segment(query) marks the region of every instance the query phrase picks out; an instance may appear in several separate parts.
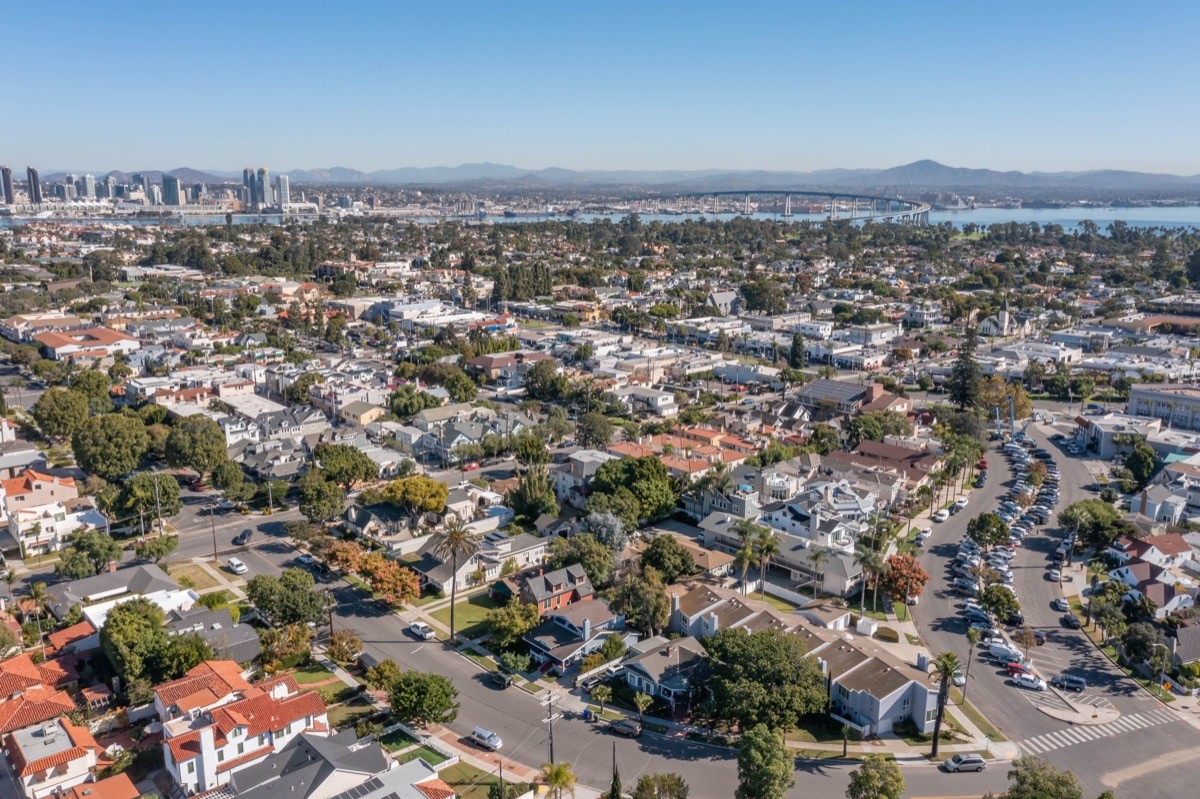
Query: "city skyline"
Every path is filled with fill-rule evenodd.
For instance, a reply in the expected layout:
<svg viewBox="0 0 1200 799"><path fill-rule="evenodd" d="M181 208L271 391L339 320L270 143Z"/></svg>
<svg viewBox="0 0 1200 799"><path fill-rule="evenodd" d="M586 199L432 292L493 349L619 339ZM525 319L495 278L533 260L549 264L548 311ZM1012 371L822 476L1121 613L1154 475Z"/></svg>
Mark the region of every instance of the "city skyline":
<svg viewBox="0 0 1200 799"><path fill-rule="evenodd" d="M245 163L274 163L285 171L348 165L361 170L487 162L576 169L794 170L884 168L928 158L959 166L1028 171L1118 169L1186 175L1200 173L1200 159L1190 142L1200 114L1179 91L1189 33L1200 11L1187 5L1147 10L1100 2L1081 16L1075 8L1018 3L995 9L861 4L850 9L764 4L730 13L715 4L677 4L625 10L544 8L522 15L484 5L389 8L353 13L301 1L282 6L196 8L134 4L114 13L80 3L68 15L23 5L10 11L13 27L34 33L10 42L13 62L36 64L29 78L9 87L12 106L35 106L51 95L94 123L85 139L69 126L12 126L2 161L42 165L42 173L145 167L235 170ZM57 44L81 54L104 42L171 40L174 65L141 64L135 80L114 79L108 70L81 70L77 61L41 59L38 34L52 27ZM243 41L231 32L245 29L268 30L253 71L236 55ZM290 110L284 125L247 125L267 100ZM147 96L168 98L165 103L141 104Z"/></svg>

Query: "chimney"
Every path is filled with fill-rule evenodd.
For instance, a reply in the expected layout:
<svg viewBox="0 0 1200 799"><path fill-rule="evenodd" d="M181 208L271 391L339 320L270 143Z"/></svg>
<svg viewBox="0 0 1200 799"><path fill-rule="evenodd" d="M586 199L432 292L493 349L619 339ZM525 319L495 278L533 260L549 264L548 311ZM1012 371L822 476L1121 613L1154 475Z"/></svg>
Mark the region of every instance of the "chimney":
<svg viewBox="0 0 1200 799"><path fill-rule="evenodd" d="M108 571L111 573L116 572L118 568L118 562L114 561L110 561L108 565Z"/></svg>
<svg viewBox="0 0 1200 799"><path fill-rule="evenodd" d="M583 625L583 639L585 642L590 639L591 635L591 623L590 618L584 618Z"/></svg>

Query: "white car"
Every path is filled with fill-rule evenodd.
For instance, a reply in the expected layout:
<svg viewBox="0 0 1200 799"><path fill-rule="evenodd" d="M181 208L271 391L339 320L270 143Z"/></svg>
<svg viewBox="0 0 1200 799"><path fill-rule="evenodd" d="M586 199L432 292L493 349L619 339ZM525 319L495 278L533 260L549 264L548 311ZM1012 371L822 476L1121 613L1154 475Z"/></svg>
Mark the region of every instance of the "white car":
<svg viewBox="0 0 1200 799"><path fill-rule="evenodd" d="M249 568L239 559L235 557L230 557L227 562L227 566L231 572L237 575L247 574Z"/></svg>
<svg viewBox="0 0 1200 799"><path fill-rule="evenodd" d="M422 640L432 640L435 636L435 632L431 626L424 622L418 621L413 621L408 628L409 632Z"/></svg>
<svg viewBox="0 0 1200 799"><path fill-rule="evenodd" d="M960 510L965 509L968 504L968 499L964 497L956 500L954 504L956 508Z"/></svg>
<svg viewBox="0 0 1200 799"><path fill-rule="evenodd" d="M950 516L949 510L943 509L936 512L932 518L933 522L943 522L947 520Z"/></svg>
<svg viewBox="0 0 1200 799"><path fill-rule="evenodd" d="M1045 680L1028 673L1022 673L1012 676L1012 682L1018 687L1029 690L1040 691L1048 690Z"/></svg>
<svg viewBox="0 0 1200 799"><path fill-rule="evenodd" d="M1056 568L1048 571L1047 574L1047 579L1056 582L1061 581L1062 577L1061 571Z"/></svg>

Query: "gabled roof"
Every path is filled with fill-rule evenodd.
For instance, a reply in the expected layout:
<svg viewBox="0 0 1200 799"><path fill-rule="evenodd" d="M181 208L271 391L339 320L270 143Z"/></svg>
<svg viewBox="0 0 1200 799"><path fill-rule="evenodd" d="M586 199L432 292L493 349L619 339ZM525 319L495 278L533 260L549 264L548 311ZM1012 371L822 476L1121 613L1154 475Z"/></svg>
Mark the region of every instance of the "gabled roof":
<svg viewBox="0 0 1200 799"><path fill-rule="evenodd" d="M5 496L17 496L30 493L36 489L38 483L49 483L56 486L75 489L76 485L73 478L59 477L38 472L33 469L27 469L17 477L3 481L3 488Z"/></svg>
<svg viewBox="0 0 1200 799"><path fill-rule="evenodd" d="M30 654L24 653L0 662L0 696L10 696L19 691L41 686L55 687L78 679L75 670L70 664L58 659L51 659L39 664L34 663Z"/></svg>
<svg viewBox="0 0 1200 799"><path fill-rule="evenodd" d="M84 783L73 787L64 795L64 799L138 799L140 792L126 773L122 773L94 782Z"/></svg>
<svg viewBox="0 0 1200 799"><path fill-rule="evenodd" d="M65 692L48 686L37 686L25 690L16 696L12 696L0 703L0 734L10 732L72 712L76 709L75 704Z"/></svg>
<svg viewBox="0 0 1200 799"><path fill-rule="evenodd" d="M209 713L210 725L214 727L214 742L219 748L229 741L229 733L236 728L244 727L246 739L257 737L266 732L275 732L281 730L289 724L309 716L316 716L326 713L326 707L320 696L314 691L302 692L278 699L261 690L256 690L248 698L215 708ZM175 763L180 763L200 755L199 741L201 728L195 728L181 735L166 739ZM242 762L249 762L262 754L261 749L247 754L253 756ZM233 760L221 765L229 769L237 764Z"/></svg>
<svg viewBox="0 0 1200 799"><path fill-rule="evenodd" d="M168 708L179 706L181 712L210 705L236 692L244 692L251 686L243 677L241 668L234 660L215 661L202 662L190 670L182 677L156 687L154 691L162 705Z"/></svg>

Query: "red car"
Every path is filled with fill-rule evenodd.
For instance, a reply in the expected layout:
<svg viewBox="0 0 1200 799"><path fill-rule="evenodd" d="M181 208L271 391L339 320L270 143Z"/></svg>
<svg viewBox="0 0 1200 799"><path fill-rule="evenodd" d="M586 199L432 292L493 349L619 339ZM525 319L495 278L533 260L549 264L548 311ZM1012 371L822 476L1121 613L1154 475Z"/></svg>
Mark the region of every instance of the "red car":
<svg viewBox="0 0 1200 799"><path fill-rule="evenodd" d="M986 459L981 458L977 465L977 469L984 470L988 469L988 463Z"/></svg>
<svg viewBox="0 0 1200 799"><path fill-rule="evenodd" d="M1034 670L1032 666L1026 664L1016 663L1007 663L1007 671L1010 676L1015 676L1019 674L1026 674L1035 675Z"/></svg>
<svg viewBox="0 0 1200 799"><path fill-rule="evenodd" d="M468 462L463 467L464 471L472 471L480 469L480 464L476 462Z"/></svg>

